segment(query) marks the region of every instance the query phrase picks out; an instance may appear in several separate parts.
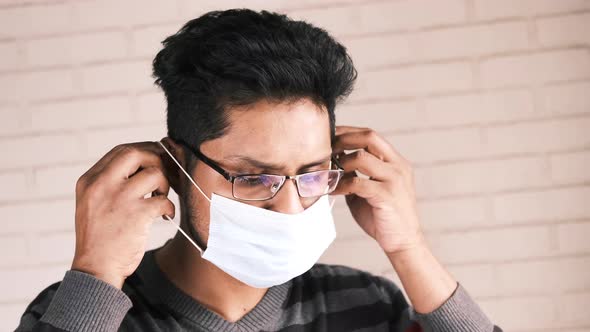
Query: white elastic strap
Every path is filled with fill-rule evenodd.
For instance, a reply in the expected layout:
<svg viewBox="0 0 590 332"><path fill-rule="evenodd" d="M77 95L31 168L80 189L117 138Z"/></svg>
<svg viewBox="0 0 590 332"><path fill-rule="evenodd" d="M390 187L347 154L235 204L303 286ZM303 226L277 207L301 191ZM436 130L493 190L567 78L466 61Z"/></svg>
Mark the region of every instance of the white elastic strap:
<svg viewBox="0 0 590 332"><path fill-rule="evenodd" d="M176 159L162 143L162 142L158 141L158 142L172 159L185 174L188 178L198 189L202 193L204 197L210 201L210 199L203 192L200 188L194 181L192 178L184 169L179 163ZM175 223L169 216L165 215L162 217L167 220L179 231L180 231L183 236L194 245L195 248L199 251L201 255L203 254L203 250L194 241L182 230L180 226Z"/></svg>
<svg viewBox="0 0 590 332"><path fill-rule="evenodd" d="M203 250L182 230L180 226L175 223L169 216L165 215L162 217L170 222L175 228L182 233L187 240L191 242L200 253L201 255L203 254Z"/></svg>
<svg viewBox="0 0 590 332"><path fill-rule="evenodd" d="M211 201L208 197L201 189L192 178L184 169L176 159L163 144L162 142L158 141L158 142L164 149L167 153L178 166L187 177L203 195L210 203Z"/></svg>
<svg viewBox="0 0 590 332"><path fill-rule="evenodd" d="M335 197L332 201L332 204L331 202L330 206L331 211L336 201L336 199Z"/></svg>

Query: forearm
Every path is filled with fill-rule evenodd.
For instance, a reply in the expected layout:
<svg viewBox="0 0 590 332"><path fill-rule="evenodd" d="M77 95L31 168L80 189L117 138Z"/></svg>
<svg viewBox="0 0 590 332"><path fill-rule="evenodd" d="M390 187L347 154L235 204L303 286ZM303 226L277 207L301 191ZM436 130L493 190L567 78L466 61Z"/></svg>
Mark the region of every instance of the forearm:
<svg viewBox="0 0 590 332"><path fill-rule="evenodd" d="M412 305L415 311L421 313L430 313L442 305L451 295L457 287L457 282L444 268L433 255L426 245L423 245L392 254L387 254L389 259L400 279Z"/></svg>

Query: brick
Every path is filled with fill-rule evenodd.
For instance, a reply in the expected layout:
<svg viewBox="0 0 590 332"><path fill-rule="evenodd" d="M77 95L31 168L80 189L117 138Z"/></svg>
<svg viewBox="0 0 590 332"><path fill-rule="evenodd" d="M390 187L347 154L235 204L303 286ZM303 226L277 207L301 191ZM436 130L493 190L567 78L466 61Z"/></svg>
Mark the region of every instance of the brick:
<svg viewBox="0 0 590 332"><path fill-rule="evenodd" d="M535 116L532 97L527 91L521 90L515 90L513 91L497 91L446 96L429 98L425 104L425 125L432 126L448 126L472 124L483 124L531 118Z"/></svg>
<svg viewBox="0 0 590 332"><path fill-rule="evenodd" d="M403 30L431 27L464 22L466 18L466 6L464 1L456 0L444 0L435 2L424 0L415 1L409 0L402 1L382 2L360 6L351 10L360 10L361 32L369 32Z"/></svg>
<svg viewBox="0 0 590 332"><path fill-rule="evenodd" d="M68 230L74 230L75 202L73 199L64 199L45 202L39 202L35 201L31 202L0 206L0 212L6 220L11 221L5 223L0 230L0 234L19 234L25 232L38 232Z"/></svg>
<svg viewBox="0 0 590 332"><path fill-rule="evenodd" d="M370 103L348 104L340 106L336 108L336 121L338 125L350 125L371 128L383 134L397 130L405 130L424 126L424 120L415 101L400 101L398 102L384 102Z"/></svg>
<svg viewBox="0 0 590 332"><path fill-rule="evenodd" d="M11 235L9 236L4 236L0 237L0 250L4 253L0 259L0 266L11 266L20 265L24 262L27 262L29 259L29 252L27 247L26 242L24 237L19 235Z"/></svg>
<svg viewBox="0 0 590 332"><path fill-rule="evenodd" d="M162 91L156 91L158 92L140 94L136 98L136 104L138 105L137 116L136 121L142 123L158 123L162 124L166 123L166 116L167 104L166 99Z"/></svg>
<svg viewBox="0 0 590 332"><path fill-rule="evenodd" d="M86 172L92 165L74 165L72 166L64 166L49 168L44 168L35 170L35 196L47 197L64 196L75 197L75 188L78 178Z"/></svg>
<svg viewBox="0 0 590 332"><path fill-rule="evenodd" d="M0 173L0 182L5 189L0 194L0 201L10 201L23 199L27 198L30 191L29 181L27 178L27 173L22 171L12 171L10 172L6 172Z"/></svg>
<svg viewBox="0 0 590 332"><path fill-rule="evenodd" d="M132 118L131 105L127 97L121 96L111 96L92 99L72 100L41 104L32 107L31 112L31 129L34 131L50 131L81 130L89 128L106 127L129 124L133 121Z"/></svg>
<svg viewBox="0 0 590 332"><path fill-rule="evenodd" d="M543 152L561 151L565 149L577 149L586 147L590 142L590 135L587 134L590 123L590 117L588 118L568 119L506 125L487 128L486 135L486 154L495 156L498 155L520 153Z"/></svg>
<svg viewBox="0 0 590 332"><path fill-rule="evenodd" d="M0 107L0 119L3 119L0 122L0 135L13 134L22 133L24 125L23 117L22 111L16 106L8 106L4 107Z"/></svg>
<svg viewBox="0 0 590 332"><path fill-rule="evenodd" d="M159 140L166 135L165 125L164 124L156 126L148 126L124 128L90 131L85 133L87 157L92 160L100 158L116 145L127 143L143 141L154 141Z"/></svg>
<svg viewBox="0 0 590 332"><path fill-rule="evenodd" d="M297 19L303 19L315 25L325 28L332 33L338 36L372 33L376 32L405 30L436 26L461 22L465 21L466 15L466 8L464 2L457 0L444 0L434 3L424 0L418 1L402 0L404 1L384 2L355 6L292 10L287 11L290 17Z"/></svg>
<svg viewBox="0 0 590 332"><path fill-rule="evenodd" d="M532 85L550 82L570 80L586 78L590 77L590 58L587 51L583 50L565 50L531 54L506 56L491 58L482 62L481 67L482 80L485 87L489 88L513 86Z"/></svg>
<svg viewBox="0 0 590 332"><path fill-rule="evenodd" d="M3 8L0 9L0 38L9 37L17 37L43 35L68 32L71 31L72 19L69 4L63 3L56 4L43 4L31 6L26 6Z"/></svg>
<svg viewBox="0 0 590 332"><path fill-rule="evenodd" d="M540 45L549 46L580 45L586 45L590 44L590 37L588 34L579 32L590 30L590 14L585 14L564 16L547 18L543 19L538 19L536 23L538 37Z"/></svg>
<svg viewBox="0 0 590 332"><path fill-rule="evenodd" d="M578 10L586 9L590 8L590 4L585 0L563 0L559 1L547 0L522 0L518 1L504 0L491 1L485 0L475 0L475 11L477 17L487 19L511 17L520 17L541 14L546 14L561 13Z"/></svg>
<svg viewBox="0 0 590 332"><path fill-rule="evenodd" d="M583 292L585 293L568 294L561 297L558 301L558 313L560 320L565 324L578 326L590 324L590 317L587 310L590 305L590 292Z"/></svg>
<svg viewBox="0 0 590 332"><path fill-rule="evenodd" d="M497 266L497 277L496 282L493 287L497 296L538 295L553 295L560 294L564 292L578 292L590 289L590 271L587 267L590 263L590 257L563 258L556 258L504 264Z"/></svg>
<svg viewBox="0 0 590 332"><path fill-rule="evenodd" d="M430 200L418 200L418 209L422 227L427 232L434 232L444 230L451 230L475 228L491 223L487 215L488 205L485 199L480 197L469 197L465 198L453 198Z"/></svg>
<svg viewBox="0 0 590 332"><path fill-rule="evenodd" d="M388 69L372 72L366 72L359 75L359 84L356 98L364 99L369 98L409 97L419 95L470 90L473 86L473 77L470 65L464 62L452 62L454 63L417 65L402 68Z"/></svg>
<svg viewBox="0 0 590 332"><path fill-rule="evenodd" d="M483 146L479 131L473 128L460 129L429 131L414 133L397 134L385 137L403 156L415 164L436 162L441 161L451 161L459 159L467 159L477 157L483 155Z"/></svg>
<svg viewBox="0 0 590 332"><path fill-rule="evenodd" d="M80 159L80 146L78 140L75 136L65 135L49 135L45 136L28 137L17 139L4 140L0 141L0 150L5 151L13 151L9 159L3 162L3 167L16 167L44 165L61 162L69 162Z"/></svg>
<svg viewBox="0 0 590 332"><path fill-rule="evenodd" d="M190 0L180 0L181 16L187 20L201 15L212 10L223 10L227 9L245 7L244 2L240 0L201 0L197 2ZM247 8L254 10L279 10L281 13L285 11L280 9L289 7L294 8L303 8L310 6L317 5L317 1L311 0L303 0L295 3L291 1L285 0L268 1L266 0L247 0ZM322 4L333 2L340 3L354 1L356 0L330 0L327 2L322 0Z"/></svg>
<svg viewBox="0 0 590 332"><path fill-rule="evenodd" d="M557 226L557 231L559 250L564 253L585 253L590 252L590 241L587 240L590 238L590 223L586 222L585 223L563 224Z"/></svg>
<svg viewBox="0 0 590 332"><path fill-rule="evenodd" d="M412 39L412 43L417 55L420 59L430 60L435 59L448 59L460 57L488 55L508 52L513 51L523 50L528 48L528 41L527 28L525 22L509 22L474 26L431 30L417 33Z"/></svg>
<svg viewBox="0 0 590 332"><path fill-rule="evenodd" d="M13 74L0 75L0 88L3 92L0 96L0 101L7 100L38 100L68 97L74 96L77 92L75 87L72 74L69 69L60 69L56 70L51 70Z"/></svg>
<svg viewBox="0 0 590 332"><path fill-rule="evenodd" d="M541 296L530 296L528 297L513 297L507 298L485 299L477 302L487 314L505 331L530 331L530 329L541 329L559 326L556 309L557 305L552 298Z"/></svg>
<svg viewBox="0 0 590 332"><path fill-rule="evenodd" d="M366 36L359 38L349 38L341 41L354 61L355 67L360 68L371 68L384 65L413 61L413 57L407 36L398 34L387 34L389 35ZM380 51L376 52L377 48Z"/></svg>
<svg viewBox="0 0 590 332"><path fill-rule="evenodd" d="M161 43L169 36L177 32L182 26L178 24L167 24L165 25L151 26L139 28L132 32L132 44L133 54L136 56L148 56L152 58L161 50L163 46Z"/></svg>
<svg viewBox="0 0 590 332"><path fill-rule="evenodd" d="M151 24L160 22L164 22L176 19L178 13L178 9L175 2L165 2L154 0L145 1L141 0L118 1L114 0L95 0L91 1L77 2L73 4L74 26L79 30L98 29L108 27L124 27L145 24ZM136 13L138 8L141 8L141 15L133 14Z"/></svg>
<svg viewBox="0 0 590 332"><path fill-rule="evenodd" d="M568 84L548 87L541 90L541 94L542 106L539 111L548 114L553 114L557 115L564 114L578 114L590 112L590 94L587 92L590 91L590 82L581 82L579 83Z"/></svg>
<svg viewBox="0 0 590 332"><path fill-rule="evenodd" d="M19 49L16 42L0 42L0 70L13 70L22 67L21 56Z"/></svg>
<svg viewBox="0 0 590 332"><path fill-rule="evenodd" d="M443 262L451 264L500 262L512 260L551 255L553 251L551 247L551 232L549 228L543 227L513 228L479 230L441 234L429 234L428 238L434 254Z"/></svg>
<svg viewBox="0 0 590 332"><path fill-rule="evenodd" d="M471 296L475 297L484 296L492 296L496 295L495 289L496 287L496 282L494 276L494 269L492 265L484 264L476 264L478 265L458 266L452 266L448 267L449 271L461 285L467 289Z"/></svg>
<svg viewBox="0 0 590 332"><path fill-rule="evenodd" d="M425 196L464 195L471 194L477 194L536 187L549 184L549 172L543 158L522 158L488 161L467 162L422 168L416 170L417 190Z"/></svg>
<svg viewBox="0 0 590 332"><path fill-rule="evenodd" d="M496 219L499 223L522 223L542 221L551 221L586 218L590 217L590 206L587 202L587 197L590 197L590 187L579 187L556 189L551 189L529 192L515 193L499 195L493 198L494 211Z"/></svg>
<svg viewBox="0 0 590 332"><path fill-rule="evenodd" d="M31 248L31 255L35 262L44 263L52 263L71 264L72 260L74 256L76 239L75 232L68 232L66 233L55 233L39 235L32 240L30 244Z"/></svg>
<svg viewBox="0 0 590 332"><path fill-rule="evenodd" d="M3 294L3 302L28 301L32 301L41 291L55 282L62 280L70 264L63 264L62 266L42 267L34 267L4 270L0 270L0 280L4 280L0 285L0 293Z"/></svg>
<svg viewBox="0 0 590 332"><path fill-rule="evenodd" d="M151 61L136 61L132 62L99 65L87 67L82 69L81 73L84 92L92 94L104 93L123 92L131 90L135 91L140 90L146 90L153 87L153 80L151 77Z"/></svg>
<svg viewBox="0 0 590 332"><path fill-rule="evenodd" d="M126 56L127 42L123 33L119 32L101 32L70 36L66 36L31 40L25 43L25 48L27 63L32 66L64 65L69 64L87 63L94 61L103 61L117 59L121 59Z"/></svg>
<svg viewBox="0 0 590 332"><path fill-rule="evenodd" d="M303 20L326 30L331 34L338 37L340 36L357 34L361 29L361 22L360 11L358 7L330 7L332 8L310 9L289 10L287 13L289 17L295 20Z"/></svg>
<svg viewBox="0 0 590 332"><path fill-rule="evenodd" d="M590 164L590 151L584 151L582 152L577 152L552 155L550 159L552 179L554 183L563 184L573 184L586 181L590 181L590 172L588 172L588 167Z"/></svg>
<svg viewBox="0 0 590 332"><path fill-rule="evenodd" d="M391 268L391 264L375 240L367 236L362 239L338 239L331 245L320 259L321 263L335 264L344 265L376 273Z"/></svg>

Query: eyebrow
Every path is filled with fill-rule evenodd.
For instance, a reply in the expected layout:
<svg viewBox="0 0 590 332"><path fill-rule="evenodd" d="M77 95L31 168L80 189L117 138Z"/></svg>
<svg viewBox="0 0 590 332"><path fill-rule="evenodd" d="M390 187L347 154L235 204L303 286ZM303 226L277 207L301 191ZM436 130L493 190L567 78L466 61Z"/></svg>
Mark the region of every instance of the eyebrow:
<svg viewBox="0 0 590 332"><path fill-rule="evenodd" d="M247 164L261 170L280 171L285 169L285 165L269 163L251 158L251 157L240 155L232 155L225 158L229 161L236 161ZM310 168L314 166L320 165L326 162L331 160L332 156L331 154L326 157L304 165L299 168L299 170Z"/></svg>

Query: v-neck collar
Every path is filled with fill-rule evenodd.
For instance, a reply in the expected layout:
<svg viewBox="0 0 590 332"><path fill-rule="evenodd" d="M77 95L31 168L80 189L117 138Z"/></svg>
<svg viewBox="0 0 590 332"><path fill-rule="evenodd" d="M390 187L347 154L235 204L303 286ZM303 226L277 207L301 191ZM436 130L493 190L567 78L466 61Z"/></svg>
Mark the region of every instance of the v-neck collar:
<svg viewBox="0 0 590 332"><path fill-rule="evenodd" d="M279 319L278 312L288 297L291 286L291 281L269 288L259 303L247 314L238 321L234 323L228 321L216 313L208 309L178 288L167 278L157 265L154 254L157 249L146 252L142 261L136 272L146 285L146 291L153 292L159 301L186 319L208 330L224 332L237 331L258 331Z"/></svg>

